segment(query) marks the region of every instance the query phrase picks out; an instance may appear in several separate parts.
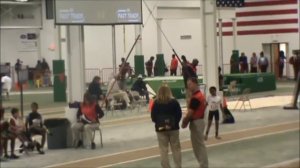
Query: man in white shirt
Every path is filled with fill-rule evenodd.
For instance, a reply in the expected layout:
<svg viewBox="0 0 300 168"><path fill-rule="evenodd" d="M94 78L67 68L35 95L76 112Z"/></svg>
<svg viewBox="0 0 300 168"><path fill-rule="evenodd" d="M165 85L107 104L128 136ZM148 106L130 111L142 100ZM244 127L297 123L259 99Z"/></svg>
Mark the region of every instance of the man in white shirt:
<svg viewBox="0 0 300 168"><path fill-rule="evenodd" d="M128 108L130 105L130 100L127 93L126 92L121 90L118 83L118 76L115 76L109 83L107 90L107 92L106 96L108 100L112 100L111 103L112 106L114 104L116 100L120 100L120 99L125 101Z"/></svg>
<svg viewBox="0 0 300 168"><path fill-rule="evenodd" d="M3 92L6 92L7 99L9 99L9 94L11 90L12 86L12 80L9 76L5 75L2 77L1 78L2 88Z"/></svg>

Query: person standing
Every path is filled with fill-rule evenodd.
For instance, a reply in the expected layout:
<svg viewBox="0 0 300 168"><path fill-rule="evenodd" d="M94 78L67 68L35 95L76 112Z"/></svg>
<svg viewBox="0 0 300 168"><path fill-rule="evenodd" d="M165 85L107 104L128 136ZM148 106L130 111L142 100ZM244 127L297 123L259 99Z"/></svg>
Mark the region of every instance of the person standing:
<svg viewBox="0 0 300 168"><path fill-rule="evenodd" d="M207 168L208 166L208 160L206 148L204 141L204 135L203 135L205 127L204 116L206 105L206 100L204 96L199 89L198 85L198 81L197 78L189 78L187 82L188 89L192 94L192 96L189 102L188 107L188 111L182 122L182 128L186 128L189 125L191 140L194 153L195 156L200 166L200 168Z"/></svg>
<svg viewBox="0 0 300 168"><path fill-rule="evenodd" d="M281 50L279 53L279 78L282 78L283 76L284 63L286 63L284 61L286 58L284 53L285 52Z"/></svg>
<svg viewBox="0 0 300 168"><path fill-rule="evenodd" d="M153 66L154 56L151 56L149 60L145 63L146 67L146 69L148 77L151 77L152 75Z"/></svg>
<svg viewBox="0 0 300 168"><path fill-rule="evenodd" d="M182 73L184 81L185 87L186 89L187 87L187 82L188 78L195 77L193 78L197 78L197 75L194 68L191 63L189 63L184 55L181 56L182 62Z"/></svg>
<svg viewBox="0 0 300 168"><path fill-rule="evenodd" d="M223 113L223 110L221 102L221 97L216 94L216 87L212 86L214 87L210 87L209 90L210 94L207 99L207 105L209 109L208 124L206 131L205 138L205 140L207 140L209 132L212 123L213 117L215 120L215 138L217 139L221 139L221 137L219 137L219 117L220 119L219 110L218 111L219 107L222 111Z"/></svg>
<svg viewBox="0 0 300 168"><path fill-rule="evenodd" d="M257 64L258 60L257 62L257 57L255 52L253 52L252 55L250 62L250 72L253 73L257 73Z"/></svg>
<svg viewBox="0 0 300 168"><path fill-rule="evenodd" d="M170 144L174 163L176 168L180 168L182 163L181 160L181 147L179 137L179 123L181 119L182 115L181 107L177 100L173 98L172 93L169 87L165 83L159 88L157 97L153 105L151 112L151 116L152 120L155 124L155 128L159 145L161 160L161 166L164 168L169 168L171 167L169 163L168 154L169 143Z"/></svg>
<svg viewBox="0 0 300 168"><path fill-rule="evenodd" d="M178 61L174 53L172 56L172 57L170 69L170 75L173 76L177 76Z"/></svg>
<svg viewBox="0 0 300 168"><path fill-rule="evenodd" d="M260 57L258 61L258 64L261 72L264 73L266 72L268 67L269 63L268 59L265 57L263 52L261 52L260 55Z"/></svg>
<svg viewBox="0 0 300 168"><path fill-rule="evenodd" d="M294 73L294 80L297 80L298 74L300 71L300 50L299 52L295 52L295 56L290 57L289 62L293 67Z"/></svg>
<svg viewBox="0 0 300 168"><path fill-rule="evenodd" d="M95 76L90 84L88 88L88 93L96 98L98 101L102 99L103 97L102 88L101 90L100 79L102 79L98 76Z"/></svg>
<svg viewBox="0 0 300 168"><path fill-rule="evenodd" d="M240 58L239 57L240 68L240 72L243 73L248 73L248 62L247 57L244 52L242 52Z"/></svg>
<svg viewBox="0 0 300 168"><path fill-rule="evenodd" d="M9 95L12 87L12 79L7 75L5 75L1 77L1 87L0 89L6 92L6 96L8 100L9 99ZM2 93L1 91L1 95L2 97Z"/></svg>
<svg viewBox="0 0 300 168"><path fill-rule="evenodd" d="M121 58L121 64L119 66L119 84L118 82L120 89L125 91L126 89L126 75L127 73L129 77L131 74L131 68L128 62L126 62L125 58Z"/></svg>

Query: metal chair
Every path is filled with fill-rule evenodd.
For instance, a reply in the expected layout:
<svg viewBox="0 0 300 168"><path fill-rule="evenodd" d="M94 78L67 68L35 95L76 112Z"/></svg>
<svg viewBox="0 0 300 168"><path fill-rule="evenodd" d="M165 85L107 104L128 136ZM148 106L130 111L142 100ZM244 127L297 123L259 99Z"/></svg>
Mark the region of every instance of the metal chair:
<svg viewBox="0 0 300 168"><path fill-rule="evenodd" d="M234 108L235 111L238 106L239 102L242 102L240 109L241 110L243 106L244 108L244 112L246 109L246 102L248 102L247 106L249 106L251 111L252 111L251 103L250 101L249 94L251 90L249 89L251 88L245 88L242 93L238 99L236 104Z"/></svg>
<svg viewBox="0 0 300 168"><path fill-rule="evenodd" d="M98 131L100 136L100 140L101 148L103 148L103 142L102 135L102 131L100 125L98 125L100 126L93 130L92 138L94 142L96 131Z"/></svg>

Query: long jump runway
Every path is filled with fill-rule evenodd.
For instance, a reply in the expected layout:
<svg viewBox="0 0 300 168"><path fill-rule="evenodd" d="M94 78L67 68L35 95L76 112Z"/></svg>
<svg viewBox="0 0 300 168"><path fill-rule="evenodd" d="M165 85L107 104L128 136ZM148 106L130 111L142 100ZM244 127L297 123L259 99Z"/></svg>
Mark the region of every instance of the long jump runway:
<svg viewBox="0 0 300 168"><path fill-rule="evenodd" d="M86 159L78 160L50 166L49 167L61 168L86 167L92 168L107 167L111 167L138 161L153 158L159 156L159 151L157 146L150 147L138 149L105 155L95 157ZM213 138L209 138L207 142L207 147L210 148L215 146L227 144L256 138L288 132L295 131L299 131L299 121L295 121L297 122L284 123L273 125L242 130L226 133L222 134L222 140L217 140ZM191 144L190 140L185 140L181 142L182 151L191 151Z"/></svg>

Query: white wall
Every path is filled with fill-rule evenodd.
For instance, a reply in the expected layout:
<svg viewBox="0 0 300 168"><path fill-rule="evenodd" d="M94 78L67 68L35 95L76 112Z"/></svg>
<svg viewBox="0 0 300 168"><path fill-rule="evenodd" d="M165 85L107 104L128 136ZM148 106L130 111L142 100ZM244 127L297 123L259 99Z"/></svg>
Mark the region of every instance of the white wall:
<svg viewBox="0 0 300 168"><path fill-rule="evenodd" d="M1 59L1 63L6 62L11 62L11 64L14 64L18 58L22 60L24 65L28 65L31 67L35 66L38 59L45 58L49 64L50 68L52 67L52 59L59 59L58 52L58 48L54 51L49 50L50 45L53 44L57 45L58 36L57 35L57 29L55 29L53 20L46 20L45 11L45 2L46 1L42 0L42 19L43 17L42 25L42 29L1 29ZM36 33L38 38L38 44L37 50L33 51L27 51L25 52L20 49L22 44L21 45L20 35L28 33ZM24 19L21 23L17 23L14 25L23 26ZM24 22L25 26L29 26L27 24L33 22L29 20L28 23L25 23ZM34 11L36 14L36 7ZM36 26L35 24L31 26Z"/></svg>

